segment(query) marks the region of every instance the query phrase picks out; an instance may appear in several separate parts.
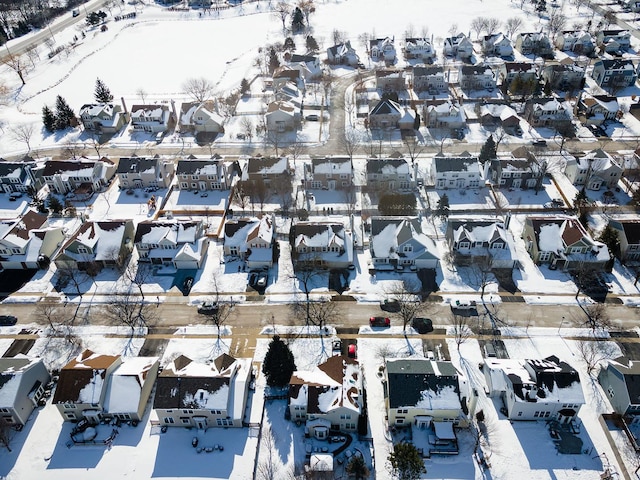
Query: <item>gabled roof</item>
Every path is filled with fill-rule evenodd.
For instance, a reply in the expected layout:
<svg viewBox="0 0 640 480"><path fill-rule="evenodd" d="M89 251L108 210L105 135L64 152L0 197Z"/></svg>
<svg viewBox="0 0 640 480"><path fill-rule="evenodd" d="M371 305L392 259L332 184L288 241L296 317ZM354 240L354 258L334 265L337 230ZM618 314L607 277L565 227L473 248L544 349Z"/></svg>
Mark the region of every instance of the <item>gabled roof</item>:
<svg viewBox="0 0 640 480"><path fill-rule="evenodd" d="M608 250L605 244L596 241L591 238L577 218L568 216L559 216L537 217L529 216L526 220L532 227L537 245L539 251L558 252L563 251L568 247L581 241L587 246L591 246L598 256L593 259L599 258L600 255L606 255L607 260L609 257Z"/></svg>
<svg viewBox="0 0 640 480"><path fill-rule="evenodd" d="M457 156L445 156L444 154L440 153L434 156L436 172L453 172L472 171L480 173L480 166L477 156L473 156L468 152L466 151Z"/></svg>
<svg viewBox="0 0 640 480"><path fill-rule="evenodd" d="M318 414L327 413L337 408L341 407L360 412L362 407L362 401L360 397L362 386L362 378L358 360L339 355L331 357L311 371L294 371L289 383L289 405L304 405L307 409L307 414Z"/></svg>
<svg viewBox="0 0 640 480"><path fill-rule="evenodd" d="M320 247L333 245L344 246L345 238L344 224L332 222L300 222L295 225L295 233L294 244L296 248L303 246L308 247Z"/></svg>
<svg viewBox="0 0 640 480"><path fill-rule="evenodd" d="M178 161L176 169L176 175L211 175L218 176L224 162L222 159L216 158L212 158L210 159L182 159Z"/></svg>
<svg viewBox="0 0 640 480"><path fill-rule="evenodd" d="M112 220L114 221L94 222L87 222L81 225L77 232L67 241L63 247L66 256L74 255L70 252L66 251L72 244L76 242L88 247L93 251L94 259L98 261L116 259L125 240L124 236L126 232L127 224L131 223L131 220ZM81 255L78 260L82 259Z"/></svg>
<svg viewBox="0 0 640 480"><path fill-rule="evenodd" d="M368 159L366 165L366 171L367 175L374 174L399 175L405 175L410 173L410 168L408 162L403 158L390 158L386 159Z"/></svg>
<svg viewBox="0 0 640 480"><path fill-rule="evenodd" d="M456 242L464 238L471 242L484 242L491 243L497 240L502 240L506 243L507 241L506 230L502 222L494 221L470 221L462 220L460 221L450 220L450 227L453 237L453 241Z"/></svg>
<svg viewBox="0 0 640 480"><path fill-rule="evenodd" d="M0 225L0 239L5 239L15 245L23 245L30 239L30 232L37 230L44 226L48 220L47 216L36 212L32 210L28 210L20 219L13 221L7 222L3 225Z"/></svg>
<svg viewBox="0 0 640 480"><path fill-rule="evenodd" d="M43 361L39 358L32 358L19 354L18 356L10 358L0 358L0 408L10 407L15 404L16 395L19 391L20 384L24 378L23 374L27 372L37 364Z"/></svg>
<svg viewBox="0 0 640 480"><path fill-rule="evenodd" d="M623 231L627 241L627 243L631 245L636 244L640 244L640 219L627 219L625 220L611 220L611 222L614 222L620 225L620 227Z"/></svg>
<svg viewBox="0 0 640 480"><path fill-rule="evenodd" d="M268 157L256 156L248 159L247 166L247 173L270 174L275 175L287 172L288 168L288 161L287 157Z"/></svg>
<svg viewBox="0 0 640 480"><path fill-rule="evenodd" d="M328 173L333 174L350 174L352 171L352 166L351 159L347 157L322 157L320 158L312 158L311 163L313 172L319 174L324 174Z"/></svg>
<svg viewBox="0 0 640 480"><path fill-rule="evenodd" d="M199 239L198 233L201 225L201 221L182 220L168 221L159 221L148 220L139 223L136 230L135 239L135 243L158 244L165 238L175 244L194 243Z"/></svg>
<svg viewBox="0 0 640 480"><path fill-rule="evenodd" d="M99 403L107 369L115 363L120 361L120 355L99 355L87 349L66 365L61 369L58 382L53 399L53 404L64 403L89 403L87 404Z"/></svg>
<svg viewBox="0 0 640 480"><path fill-rule="evenodd" d="M159 157L150 158L133 156L131 157L126 157L120 158L116 172L119 174L140 174L146 172L155 173L159 161Z"/></svg>
<svg viewBox="0 0 640 480"><path fill-rule="evenodd" d="M635 405L640 404L640 361L635 360L631 360L625 357L620 357L613 360L608 360L607 364L607 368L618 372L623 377L629 398L630 403Z"/></svg>
<svg viewBox="0 0 640 480"><path fill-rule="evenodd" d="M635 67L631 59L600 59L594 63L594 68L599 65L603 66L605 70L626 70L635 71Z"/></svg>
<svg viewBox="0 0 640 480"><path fill-rule="evenodd" d="M387 359L386 368L388 382L389 408L410 407L423 408L428 410L449 409L461 409L459 385L458 381L459 373L451 362L445 362L423 359Z"/></svg>
<svg viewBox="0 0 640 480"><path fill-rule="evenodd" d="M388 99L381 99L375 107L371 110L370 115L395 115L402 116L402 109L400 105L396 102L392 100Z"/></svg>
<svg viewBox="0 0 640 480"><path fill-rule="evenodd" d="M598 175L599 172L607 171L612 168L621 170L621 168L609 153L601 149L596 149L577 159L578 168L585 169L591 168L594 175Z"/></svg>
<svg viewBox="0 0 640 480"><path fill-rule="evenodd" d="M92 176L96 165L98 162L88 160L68 160L67 161L51 160L45 162L42 172L42 177L52 176L58 174L64 174L70 172L77 173L83 170L89 170L89 174L84 176Z"/></svg>
<svg viewBox="0 0 640 480"><path fill-rule="evenodd" d="M127 357L122 364L113 371L105 393L104 408L106 412L113 414L122 413L137 412L145 383L149 374L157 372L159 357Z"/></svg>
<svg viewBox="0 0 640 480"><path fill-rule="evenodd" d="M371 253L373 258L393 258L438 259L439 255L438 250L433 240L423 233L420 222L417 218L407 217L372 217L371 222ZM398 247L409 242L415 243L415 247L410 251L406 252Z"/></svg>

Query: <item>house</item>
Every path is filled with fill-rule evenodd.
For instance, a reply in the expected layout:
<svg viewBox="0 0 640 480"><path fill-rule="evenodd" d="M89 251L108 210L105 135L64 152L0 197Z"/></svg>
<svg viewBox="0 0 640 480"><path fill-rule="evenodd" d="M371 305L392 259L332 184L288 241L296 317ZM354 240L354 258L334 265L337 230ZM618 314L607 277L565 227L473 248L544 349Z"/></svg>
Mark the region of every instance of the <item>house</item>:
<svg viewBox="0 0 640 480"><path fill-rule="evenodd" d="M594 240L588 233L576 217L564 215L542 217L532 216L526 216L522 235L527 251L534 262L539 265L544 263L549 265L549 269L557 269L565 271L573 271L583 268L589 268L595 271L604 271L611 258L608 248L604 243Z"/></svg>
<svg viewBox="0 0 640 480"><path fill-rule="evenodd" d="M494 34L483 36L482 43L483 51L486 56L493 56L505 58L513 57L513 47L511 42L503 33L494 33Z"/></svg>
<svg viewBox="0 0 640 480"><path fill-rule="evenodd" d="M494 187L512 189L533 189L543 181L543 173L540 167L544 161L538 162L535 156L524 147L519 147L511 153L511 157L504 157L491 159L488 166L487 179L491 182Z"/></svg>
<svg viewBox="0 0 640 480"><path fill-rule="evenodd" d="M268 186L283 179L289 179L291 174L287 157L268 157L257 156L249 158L247 163L246 174L242 178L257 182L263 182Z"/></svg>
<svg viewBox="0 0 640 480"><path fill-rule="evenodd" d="M404 158L389 158L385 159L368 159L366 166L367 189L374 191L387 191L408 190L414 188L414 179L412 176L412 169Z"/></svg>
<svg viewBox="0 0 640 480"><path fill-rule="evenodd" d="M94 424L99 423L103 416L103 410L106 393L106 387L113 372L122 362L120 355L101 355L86 349L62 368L59 373L59 379L53 397L52 404L57 407L64 421L77 421L83 418Z"/></svg>
<svg viewBox="0 0 640 480"><path fill-rule="evenodd" d="M304 95L302 91L292 82L287 82L280 85L275 91L275 100L288 103L294 106L297 111L301 109L304 99Z"/></svg>
<svg viewBox="0 0 640 480"><path fill-rule="evenodd" d="M310 82L319 79L322 75L322 70L320 60L317 55L292 53L292 54L287 53L284 58L287 58L287 65L288 67L299 71L304 82Z"/></svg>
<svg viewBox="0 0 640 480"><path fill-rule="evenodd" d="M588 32L583 30L562 31L555 36L555 45L559 50L567 52L572 52L577 55L582 55L590 57L594 54L596 46L596 39Z"/></svg>
<svg viewBox="0 0 640 480"><path fill-rule="evenodd" d="M169 123L171 118L171 113L168 106L163 104L153 104L151 105L133 105L131 109L131 123L134 131L142 131L148 133L158 133L166 131L169 127Z"/></svg>
<svg viewBox="0 0 640 480"><path fill-rule="evenodd" d="M214 190L230 190L234 172L234 166L217 155L215 155L209 159L199 159L192 157L178 160L176 169L177 187L181 190L205 191Z"/></svg>
<svg viewBox="0 0 640 480"><path fill-rule="evenodd" d="M0 221L0 268L7 270L20 270L48 268L50 261L65 238L64 228L60 226L53 227L48 225L48 216L29 210L22 217L15 220Z"/></svg>
<svg viewBox="0 0 640 480"><path fill-rule="evenodd" d="M404 75L404 71L400 69L383 68L375 70L376 88L384 92L398 92L406 90Z"/></svg>
<svg viewBox="0 0 640 480"><path fill-rule="evenodd" d="M542 80L554 90L567 91L579 90L584 87L585 79L585 69L577 65L568 65L559 63L555 64L547 63L542 69Z"/></svg>
<svg viewBox="0 0 640 480"><path fill-rule="evenodd" d="M95 161L85 159L64 161L54 160L49 160L45 161L43 166L38 168L38 173L46 183L50 191L60 194L64 194L72 192L77 195L84 194L91 194L100 191L108 185L115 172L115 165L104 157L103 159Z"/></svg>
<svg viewBox="0 0 640 480"><path fill-rule="evenodd" d="M622 263L629 264L635 264L640 258L640 219L634 218L609 218L609 226L616 232L619 242L619 252L615 252Z"/></svg>
<svg viewBox="0 0 640 480"><path fill-rule="evenodd" d="M134 224L132 220L112 220L110 221L91 221L83 223L78 230L65 241L55 258L54 262L58 268L71 268L86 271L93 271L104 268L122 267L128 259L133 249Z"/></svg>
<svg viewBox="0 0 640 480"><path fill-rule="evenodd" d="M396 102L390 99L386 98L381 100L370 110L368 118L369 128L374 129L381 128L379 129L399 128L399 122L406 110Z"/></svg>
<svg viewBox="0 0 640 480"><path fill-rule="evenodd" d="M175 169L175 165L172 160L162 158L157 155L151 158L134 156L120 158L116 172L121 188L125 189L134 188L146 188L151 187L164 188L168 188L172 181Z"/></svg>
<svg viewBox="0 0 640 480"><path fill-rule="evenodd" d="M568 364L554 355L543 359L529 359L525 360L486 358L482 366L490 397L501 397L510 420L554 420L562 424L574 422L585 400L578 372Z"/></svg>
<svg viewBox="0 0 640 480"><path fill-rule="evenodd" d="M493 91L496 86L496 76L490 66L480 64L482 65L462 65L458 67L458 78L459 84L462 89L471 91L478 90L482 90Z"/></svg>
<svg viewBox="0 0 640 480"><path fill-rule="evenodd" d="M522 32L517 35L515 44L515 48L524 55L532 55L547 58L553 58L554 54L553 52L554 48L550 40L546 34L541 32Z"/></svg>
<svg viewBox="0 0 640 480"><path fill-rule="evenodd" d="M466 37L463 33L459 33L458 35L445 38L443 49L443 54L446 56L453 56L465 61L470 60L474 53L474 49L473 44L470 39Z"/></svg>
<svg viewBox="0 0 640 480"><path fill-rule="evenodd" d="M350 188L353 184L353 166L350 157L329 156L327 157L316 157L311 159L311 163L304 163L304 184L306 189L341 190Z"/></svg>
<svg viewBox="0 0 640 480"><path fill-rule="evenodd" d="M265 115L265 119L268 132L272 134L278 134L290 131L294 131L298 129L300 122L300 111L292 103L285 101L276 101L269 103Z"/></svg>
<svg viewBox="0 0 640 480"><path fill-rule="evenodd" d="M501 79L501 85L506 88L517 94L524 92L535 91L539 81L538 74L536 67L533 63L525 62L504 62L499 68L499 75ZM513 91L510 89L511 83L516 80Z"/></svg>
<svg viewBox="0 0 640 480"><path fill-rule="evenodd" d="M561 102L557 99L552 97L536 97L528 100L525 104L523 118L534 128L543 127L555 129L563 132L570 133L573 129L572 119L573 117L571 107L565 102Z"/></svg>
<svg viewBox="0 0 640 480"><path fill-rule="evenodd" d="M617 53L626 51L630 49L631 34L628 30L614 29L607 30L599 30L596 36L596 41L601 50L606 53Z"/></svg>
<svg viewBox="0 0 640 480"><path fill-rule="evenodd" d="M251 359L235 358L223 353L210 363L199 363L183 355L179 356L169 363L157 377L153 408L160 424L164 426L193 427L199 430L205 430L210 427L242 427L251 375Z"/></svg>
<svg viewBox="0 0 640 480"><path fill-rule="evenodd" d="M375 270L396 270L401 271L407 268L411 270L426 269L436 269L439 262L439 253L434 241L423 232L420 220L414 217L371 217L370 249L371 253L371 268Z"/></svg>
<svg viewBox="0 0 640 480"><path fill-rule="evenodd" d="M497 104L487 104L480 107L480 122L484 125L500 125L506 130L512 130L517 134L520 127L520 119L513 108L507 105Z"/></svg>
<svg viewBox="0 0 640 480"><path fill-rule="evenodd" d="M42 187L41 180L34 175L35 161L12 162L4 160L0 162L0 191L8 194L16 192L26 193L31 189L38 189Z"/></svg>
<svg viewBox="0 0 640 480"><path fill-rule="evenodd" d="M104 413L124 421L142 421L153 387L155 383L159 368L159 357L127 357L111 374L107 386L104 401Z"/></svg>
<svg viewBox="0 0 640 480"><path fill-rule="evenodd" d="M412 60L416 59L425 62L431 63L436 55L436 53L429 39L425 38L412 38L405 38L403 52L406 60Z"/></svg>
<svg viewBox="0 0 640 480"><path fill-rule="evenodd" d="M458 265L471 265L475 264L484 265L490 269L497 268L513 268L516 261L515 247L511 235L508 230L508 225L501 221L493 220L483 220L471 221L449 218L447 226L446 237L450 250L453 254L453 264Z"/></svg>
<svg viewBox="0 0 640 480"><path fill-rule="evenodd" d="M375 62L383 61L388 64L392 64L395 63L396 57L396 52L394 44L394 38L385 37L387 38L373 39L369 40L369 53L372 61Z"/></svg>
<svg viewBox="0 0 640 480"><path fill-rule="evenodd" d="M609 89L613 91L634 85L637 77L637 71L631 59L599 59L594 64L592 72L592 77L597 85L605 89Z"/></svg>
<svg viewBox="0 0 640 480"><path fill-rule="evenodd" d="M288 65L282 65L274 70L272 77L272 87L274 91L278 90L284 85L288 83L293 83L297 88L304 89L304 80L300 71Z"/></svg>
<svg viewBox="0 0 640 480"><path fill-rule="evenodd" d="M436 154L434 158L435 172L435 184L437 189L446 189L450 188L463 189L478 188L484 184L482 173L483 169L478 160L478 156L473 156L468 152L464 152L457 156L451 156L440 153Z"/></svg>
<svg viewBox="0 0 640 480"><path fill-rule="evenodd" d="M217 113L213 100L203 102L186 102L181 104L179 120L179 128L181 133L191 132L196 134L201 133L224 133L224 117Z"/></svg>
<svg viewBox="0 0 640 480"><path fill-rule="evenodd" d="M579 97L576 108L580 120L583 124L590 125L600 125L607 121L616 121L623 115L619 105L617 97L605 95L590 95L583 92Z"/></svg>
<svg viewBox="0 0 640 480"><path fill-rule="evenodd" d="M581 157L576 158L574 162L568 162L565 169L565 175L576 187L585 186L587 189L596 191L603 187L610 188L615 188L622 177L623 170L621 166L613 159L611 155L601 149L597 149L592 151Z"/></svg>
<svg viewBox="0 0 640 480"><path fill-rule="evenodd" d="M268 215L264 215L260 218L243 218L226 221L224 227L224 240L223 251L225 256L238 257L247 263L248 268L255 268L270 267L273 265L274 247L274 218Z"/></svg>
<svg viewBox="0 0 640 480"><path fill-rule="evenodd" d="M433 66L417 65L413 67L412 84L414 92L427 92L431 95L435 95L446 92L449 86L447 77L445 77L444 68L441 66Z"/></svg>
<svg viewBox="0 0 640 480"><path fill-rule="evenodd" d="M466 116L464 110L458 104L454 103L450 100L437 100L435 101L426 101L424 107L423 114L425 126L432 128L441 128L456 129L463 128L466 124Z"/></svg>
<svg viewBox="0 0 640 480"><path fill-rule="evenodd" d="M287 397L288 408L291 420L298 422L305 422L310 435L320 440L326 440L333 432L356 433L363 416L363 375L358 361L343 355L330 356L326 361L309 371L294 371L289 382Z"/></svg>
<svg viewBox="0 0 640 480"><path fill-rule="evenodd" d="M30 358L19 353L16 357L8 358L0 358L0 425L19 427L25 425L31 413L40 403L44 398L45 389L51 378L41 358Z"/></svg>
<svg viewBox="0 0 640 480"><path fill-rule="evenodd" d="M632 360L625 357L619 357L614 360L610 359L605 361L598 374L598 381L610 403L615 413L628 417L630 417L631 423L636 424L640 419L640 362L636 360Z"/></svg>
<svg viewBox="0 0 640 480"><path fill-rule="evenodd" d="M202 220L181 220L161 221L149 220L141 222L137 225L134 242L139 258L138 262L144 262L156 265L172 265L177 269L200 269L206 257L209 241L206 235L204 224Z"/></svg>
<svg viewBox="0 0 640 480"><path fill-rule="evenodd" d="M351 45L349 40L335 45L327 49L327 62L333 65L348 65L354 67L356 67L360 60L354 48Z"/></svg>
<svg viewBox="0 0 640 480"><path fill-rule="evenodd" d="M384 372L386 385L385 392L385 404L389 426L402 427L414 424L418 426L425 422L445 422L452 426L464 427L468 426L467 409L467 383L463 376L451 362L414 358L404 359L386 359Z"/></svg>
<svg viewBox="0 0 640 480"><path fill-rule="evenodd" d="M129 119L128 113L119 105L108 103L102 103L98 104L86 104L81 107L79 113L80 119L85 130L94 131L99 134L112 134L118 132L122 127L128 123Z"/></svg>
<svg viewBox="0 0 640 480"><path fill-rule="evenodd" d="M351 230L346 228L343 223L331 221L320 222L316 221L294 223L291 228L290 238L293 238L292 255L295 263L312 263L321 268L347 268L353 264L354 255L353 250L353 236Z"/></svg>

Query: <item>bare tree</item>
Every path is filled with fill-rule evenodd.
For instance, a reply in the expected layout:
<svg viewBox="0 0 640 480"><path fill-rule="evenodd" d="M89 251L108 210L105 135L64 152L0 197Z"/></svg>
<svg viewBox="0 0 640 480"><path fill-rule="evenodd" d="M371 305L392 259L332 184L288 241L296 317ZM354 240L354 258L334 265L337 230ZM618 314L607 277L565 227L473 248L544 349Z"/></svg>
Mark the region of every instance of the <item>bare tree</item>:
<svg viewBox="0 0 640 480"><path fill-rule="evenodd" d="M415 136L405 137L405 146L408 154L411 160L411 164L413 165L419 156L425 150L425 146L421 144Z"/></svg>
<svg viewBox="0 0 640 480"><path fill-rule="evenodd" d="M386 292L390 299L398 303L398 310L394 315L403 323L403 334L408 326L410 326L413 320L427 310L428 304L421 301L421 287L418 281L413 281L406 279L401 282L396 282L393 287Z"/></svg>
<svg viewBox="0 0 640 480"><path fill-rule="evenodd" d="M297 158L307 153L307 148L305 144L296 138L296 139L287 146L286 152L293 160L295 165Z"/></svg>
<svg viewBox="0 0 640 480"><path fill-rule="evenodd" d="M244 183L244 190L249 197L252 203L252 207L255 211L255 204L259 205L261 213L264 209L264 206L271 195L271 193L269 189L265 183L261 178L256 178L258 179L250 180Z"/></svg>
<svg viewBox="0 0 640 480"><path fill-rule="evenodd" d="M309 17L311 13L315 12L315 6L313 2L313 0L300 0L298 4L298 6L303 13L304 15L307 28L309 28Z"/></svg>
<svg viewBox="0 0 640 480"><path fill-rule="evenodd" d="M532 172L532 178L534 178L536 182L535 183L534 190L536 195L542 190L543 184L544 179L548 171L548 162L544 159L531 155L530 163L530 167Z"/></svg>
<svg viewBox="0 0 640 480"><path fill-rule="evenodd" d="M481 292L481 298L484 302L484 297L485 291L488 286L497 282L492 270L494 262L494 257L490 250L487 248L484 255L478 255L474 256L472 264L470 266L472 280Z"/></svg>
<svg viewBox="0 0 640 480"><path fill-rule="evenodd" d="M316 301L294 302L291 306L294 317L301 321L305 322L306 327L312 325L318 327L321 337L331 319L338 318L340 315L339 303L324 299Z"/></svg>
<svg viewBox="0 0 640 480"><path fill-rule="evenodd" d="M249 141L251 143L254 133L254 127L253 123L249 117L244 116L240 121L240 125L243 133L245 136Z"/></svg>
<svg viewBox="0 0 640 480"><path fill-rule="evenodd" d="M513 38L516 33L522 26L523 22L522 18L518 17L511 17L506 20L504 25L506 33L509 38Z"/></svg>
<svg viewBox="0 0 640 480"><path fill-rule="evenodd" d="M490 17L485 19L485 28L487 35L492 35L498 28L502 21L498 18L492 17Z"/></svg>
<svg viewBox="0 0 640 480"><path fill-rule="evenodd" d="M14 140L24 143L27 147L27 152L28 154L31 150L30 142L33 135L34 129L33 124L19 124L11 127L10 131L12 136Z"/></svg>
<svg viewBox="0 0 640 480"><path fill-rule="evenodd" d="M275 17L282 22L282 28L284 32L286 29L285 23L290 14L291 10L289 5L283 1L277 3L274 8L273 13L274 17Z"/></svg>
<svg viewBox="0 0 640 480"><path fill-rule="evenodd" d="M471 337L473 333L469 325L469 321L470 317L465 316L452 313L451 323L453 332L452 331L458 352L460 352L460 346L464 343Z"/></svg>
<svg viewBox="0 0 640 480"><path fill-rule="evenodd" d="M137 94L140 98L143 105L145 104L145 101L147 94L146 90L142 87L139 87L136 91L136 96Z"/></svg>
<svg viewBox="0 0 640 480"><path fill-rule="evenodd" d="M78 159L82 154L83 149L84 151L84 145L69 140L63 144L62 153L65 156L67 156L74 160Z"/></svg>
<svg viewBox="0 0 640 480"><path fill-rule="evenodd" d="M197 102L203 102L211 97L213 94L215 86L211 81L203 77L197 78L190 78L186 80L182 87L185 93L192 97Z"/></svg>
<svg viewBox="0 0 640 480"><path fill-rule="evenodd" d="M38 52L37 45L31 45L25 49L25 53L27 57L31 63L32 68L35 68L36 64L34 63L39 60L40 60L40 56Z"/></svg>
<svg viewBox="0 0 640 480"><path fill-rule="evenodd" d="M270 185L271 189L276 196L280 204L283 214L287 217L293 201L292 196L292 186L291 177L284 175L274 178Z"/></svg>
<svg viewBox="0 0 640 480"><path fill-rule="evenodd" d="M486 29L487 21L488 20L484 17L475 17L471 22L470 26L471 30L475 32L476 34L476 38L479 38L481 32Z"/></svg>
<svg viewBox="0 0 640 480"><path fill-rule="evenodd" d="M284 137L282 132L280 132L276 129L271 129L266 131L266 134L264 138L264 142L267 146L271 146L274 150L275 155L279 156L280 149L283 145L284 141Z"/></svg>
<svg viewBox="0 0 640 480"><path fill-rule="evenodd" d="M354 128L345 129L340 141L342 148L344 148L345 152L349 157L351 161L355 153L360 146L362 142L361 136Z"/></svg>
<svg viewBox="0 0 640 480"><path fill-rule="evenodd" d="M342 199L347 211L347 215L351 215L355 213L357 204L357 193L355 185L351 181L348 185L341 188L341 193Z"/></svg>
<svg viewBox="0 0 640 480"><path fill-rule="evenodd" d="M613 326L606 307L604 303L594 303L582 308L586 317L586 318L581 325L589 327L595 335L596 330L608 330Z"/></svg>
<svg viewBox="0 0 640 480"><path fill-rule="evenodd" d="M250 198L248 192L250 188L248 181L244 180L236 183L235 187L234 187L232 196L234 204L238 205L244 213L250 201Z"/></svg>
<svg viewBox="0 0 640 480"><path fill-rule="evenodd" d="M295 317L304 318L305 324L308 327L311 323L310 293L313 286L313 281L322 274L313 258L308 259L298 259L295 265L295 275L291 276L298 281L299 288L301 288L305 296L304 311L304 316L299 313Z"/></svg>
<svg viewBox="0 0 640 480"><path fill-rule="evenodd" d="M154 322L156 318L156 308L143 301L140 297L129 290L129 291L112 295L105 306L104 313L106 319L116 324L121 324L130 328L131 339L135 335L136 329L148 326Z"/></svg>
<svg viewBox="0 0 640 480"><path fill-rule="evenodd" d="M153 267L148 263L139 261L131 258L122 273L123 279L130 285L135 285L139 292L142 301L144 302L145 296L143 286L147 284L153 275Z"/></svg>
<svg viewBox="0 0 640 480"><path fill-rule="evenodd" d="M71 283L73 286L78 296L82 297L82 285L90 279L90 277L87 272L78 268L76 264L70 264L59 265L57 268L58 282L64 284Z"/></svg>
<svg viewBox="0 0 640 480"><path fill-rule="evenodd" d="M279 460L278 451L276 443L276 438L275 434L270 426L262 426L261 439L259 447L260 451L260 460L257 466L256 474L257 480L278 480L281 478L281 474L280 470L282 466L281 462Z"/></svg>
<svg viewBox="0 0 640 480"><path fill-rule="evenodd" d="M221 331L230 319L234 312L234 308L237 302L230 299L222 299L219 294L220 289L219 285L220 281L217 271L212 277L212 281L214 292L214 296L213 301L215 306L205 317L205 322L215 325L217 328L217 343L219 343L221 339Z"/></svg>
<svg viewBox="0 0 640 480"><path fill-rule="evenodd" d="M5 57L2 63L15 72L19 77L23 85L27 84L24 75L25 77L27 67L27 63L24 57L10 54Z"/></svg>
<svg viewBox="0 0 640 480"><path fill-rule="evenodd" d="M558 9L554 9L549 16L548 26L551 36L555 36L558 32L564 29L567 21L567 19L562 10Z"/></svg>
<svg viewBox="0 0 640 480"><path fill-rule="evenodd" d="M73 347L79 346L80 342L73 330L74 318L64 313L64 307L58 304L47 302L39 302L34 313L39 322L47 323L49 330L49 336L54 337L63 337L68 344Z"/></svg>
<svg viewBox="0 0 640 480"><path fill-rule="evenodd" d="M616 358L618 351L614 344L607 341L594 339L592 340L582 341L578 342L578 351L581 359L585 362L587 373L589 376L594 377L597 372L599 365L603 362L607 360Z"/></svg>
<svg viewBox="0 0 640 480"><path fill-rule="evenodd" d="M0 444L4 445L8 452L12 452L10 445L11 445L12 438L16 430L15 429L13 424L9 424L4 416L0 416Z"/></svg>

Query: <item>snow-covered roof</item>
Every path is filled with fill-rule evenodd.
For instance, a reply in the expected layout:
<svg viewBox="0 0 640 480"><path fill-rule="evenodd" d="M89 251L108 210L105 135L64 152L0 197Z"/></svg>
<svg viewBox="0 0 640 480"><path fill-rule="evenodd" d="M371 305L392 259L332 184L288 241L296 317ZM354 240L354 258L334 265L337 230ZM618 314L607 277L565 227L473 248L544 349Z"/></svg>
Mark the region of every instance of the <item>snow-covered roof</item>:
<svg viewBox="0 0 640 480"><path fill-rule="evenodd" d="M7 358L0 358L0 408L10 408L14 405L16 397L25 373L37 364L43 361L39 358L30 358L24 355L20 354L15 357Z"/></svg>
<svg viewBox="0 0 640 480"><path fill-rule="evenodd" d="M106 390L104 406L105 411L112 414L137 412L138 410L144 386L148 376L154 369L157 371L159 357L128 357L112 374Z"/></svg>
<svg viewBox="0 0 640 480"><path fill-rule="evenodd" d="M106 370L112 366L116 362L120 363L120 355L103 355L97 354L92 351L87 349L66 365L61 369L58 382L53 399L53 404L67 403L99 404L106 375Z"/></svg>
<svg viewBox="0 0 640 480"><path fill-rule="evenodd" d="M415 218L385 217L372 217L371 222L371 254L373 258L408 258L421 259L425 258L438 259L439 255L438 250L433 240L423 233L419 220ZM408 251L401 246L412 243L412 248Z"/></svg>

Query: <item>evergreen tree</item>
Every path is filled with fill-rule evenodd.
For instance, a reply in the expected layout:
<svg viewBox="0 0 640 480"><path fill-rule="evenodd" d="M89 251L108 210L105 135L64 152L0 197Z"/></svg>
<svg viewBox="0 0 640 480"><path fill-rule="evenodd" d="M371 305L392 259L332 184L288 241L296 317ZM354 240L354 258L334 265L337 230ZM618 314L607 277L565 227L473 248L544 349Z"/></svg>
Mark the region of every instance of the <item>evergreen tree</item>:
<svg viewBox="0 0 640 480"><path fill-rule="evenodd" d="M283 387L287 385L293 373L296 369L294 358L292 353L288 346L282 341L278 335L274 335L264 359L262 371L266 378L267 385L277 387Z"/></svg>
<svg viewBox="0 0 640 480"><path fill-rule="evenodd" d="M544 85L543 90L545 95L550 96L552 92L552 89L549 81L546 81Z"/></svg>
<svg viewBox="0 0 640 480"><path fill-rule="evenodd" d="M346 467L346 472L357 480L368 478L370 473L365 461L363 457L359 455L354 455L349 462Z"/></svg>
<svg viewBox="0 0 640 480"><path fill-rule="evenodd" d="M277 53L273 47L271 47L269 54L269 70L270 74L274 74L273 73L280 65L280 61L279 61Z"/></svg>
<svg viewBox="0 0 640 480"><path fill-rule="evenodd" d="M389 454L388 459L394 477L400 480L418 480L426 471L423 460L417 449L412 443L402 442L395 445L393 452Z"/></svg>
<svg viewBox="0 0 640 480"><path fill-rule="evenodd" d="M62 130L69 127L72 123L75 118L75 114L64 98L59 95L56 98L55 126L55 130Z"/></svg>
<svg viewBox="0 0 640 480"><path fill-rule="evenodd" d="M58 214L62 212L64 207L63 206L63 205L60 201L55 195L51 195L48 200L48 208L50 209L52 213Z"/></svg>
<svg viewBox="0 0 640 480"><path fill-rule="evenodd" d="M446 220L449 216L450 208L449 200L447 194L443 194L440 198L437 203L436 211L436 215L442 220Z"/></svg>
<svg viewBox="0 0 640 480"><path fill-rule="evenodd" d="M42 119L44 126L45 130L50 133L54 132L56 128L56 119L54 114L50 108L45 104L42 109Z"/></svg>
<svg viewBox="0 0 640 480"><path fill-rule="evenodd" d="M243 94L249 91L250 89L250 85L247 79L245 78L244 77L241 81L240 88L241 93Z"/></svg>
<svg viewBox="0 0 640 480"><path fill-rule="evenodd" d="M285 50L295 51L296 47L295 43L291 37L287 37L284 42L284 44L283 46Z"/></svg>
<svg viewBox="0 0 640 480"><path fill-rule="evenodd" d="M479 161L482 163L492 159L495 159L497 154L497 147L494 140L492 135L490 135L483 146L482 145L481 151L479 157Z"/></svg>
<svg viewBox="0 0 640 480"><path fill-rule="evenodd" d="M620 252L620 241L617 232L612 228L610 224L607 224L603 230L598 238L599 241L606 244L611 254L617 256Z"/></svg>
<svg viewBox="0 0 640 480"><path fill-rule="evenodd" d="M300 8L296 7L292 15L292 29L294 33L297 32L301 31L304 27L304 16Z"/></svg>
<svg viewBox="0 0 640 480"><path fill-rule="evenodd" d="M306 47L308 51L313 52L317 51L319 48L318 44L314 37L310 35L308 35L306 39Z"/></svg>
<svg viewBox="0 0 640 480"><path fill-rule="evenodd" d="M97 77L95 86L94 97L97 103L108 103L112 102L114 98L109 89L104 83L104 82Z"/></svg>

